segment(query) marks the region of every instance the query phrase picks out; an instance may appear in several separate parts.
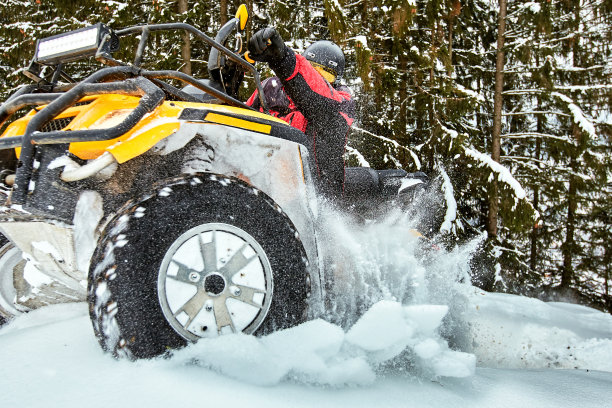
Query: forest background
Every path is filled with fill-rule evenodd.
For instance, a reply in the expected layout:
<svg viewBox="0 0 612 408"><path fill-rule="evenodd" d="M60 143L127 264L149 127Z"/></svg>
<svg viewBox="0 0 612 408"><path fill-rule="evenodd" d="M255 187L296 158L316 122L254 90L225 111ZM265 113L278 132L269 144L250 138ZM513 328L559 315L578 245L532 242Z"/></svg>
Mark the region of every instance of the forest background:
<svg viewBox="0 0 612 408"><path fill-rule="evenodd" d="M251 18L247 34L264 26L276 26L287 43L299 52L316 39L332 39L345 50L348 65L343 81L349 85L358 103L357 121L349 137L347 154L348 164L426 172L439 187L444 201L437 209L436 240L448 249L486 233L487 239L474 262L475 282L486 289L536 296L546 300L567 300L589 305L612 313L611 281L612 233L612 129L611 98L612 0L292 0L276 1L246 0ZM141 1L99 0L2 0L0 7L0 95L3 100L20 85L29 82L22 74L34 52L36 39L102 22L116 29L144 23L186 22L211 35L234 14L241 1L145 0ZM154 46L144 62L160 68L180 68L197 77L206 77L208 47L178 33L174 38L153 37ZM69 74L79 77L92 67L78 63ZM243 89L245 99L252 89Z"/></svg>

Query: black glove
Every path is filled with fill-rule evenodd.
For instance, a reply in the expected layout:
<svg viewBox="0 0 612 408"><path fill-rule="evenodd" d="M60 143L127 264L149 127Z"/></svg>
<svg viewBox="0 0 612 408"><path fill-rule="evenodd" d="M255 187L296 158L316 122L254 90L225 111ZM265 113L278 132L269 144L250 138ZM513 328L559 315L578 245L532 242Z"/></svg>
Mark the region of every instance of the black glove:
<svg viewBox="0 0 612 408"><path fill-rule="evenodd" d="M274 28L269 27L260 30L252 36L248 43L249 56L254 60L268 63L278 61L283 58L285 47L286 47L282 39L278 33Z"/></svg>

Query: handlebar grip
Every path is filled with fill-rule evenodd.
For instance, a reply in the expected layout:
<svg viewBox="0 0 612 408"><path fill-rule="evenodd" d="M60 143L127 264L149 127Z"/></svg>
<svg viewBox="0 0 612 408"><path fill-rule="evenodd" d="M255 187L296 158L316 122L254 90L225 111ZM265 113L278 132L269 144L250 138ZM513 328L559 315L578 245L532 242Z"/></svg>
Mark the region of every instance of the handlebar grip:
<svg viewBox="0 0 612 408"><path fill-rule="evenodd" d="M256 61L251 58L248 51L244 54L244 56L245 60L253 65ZM270 39L267 40L267 45L271 45L271 43L272 43Z"/></svg>

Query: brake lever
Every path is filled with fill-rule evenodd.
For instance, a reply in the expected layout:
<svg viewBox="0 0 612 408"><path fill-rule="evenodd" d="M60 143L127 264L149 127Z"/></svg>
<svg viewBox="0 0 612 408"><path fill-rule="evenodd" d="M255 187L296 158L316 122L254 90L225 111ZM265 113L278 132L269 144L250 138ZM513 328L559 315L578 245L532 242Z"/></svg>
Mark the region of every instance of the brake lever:
<svg viewBox="0 0 612 408"><path fill-rule="evenodd" d="M251 58L249 54L249 51L246 51L244 55L245 60L253 65L256 61ZM269 45L271 44L271 40L269 38L267 41L267 45Z"/></svg>
<svg viewBox="0 0 612 408"><path fill-rule="evenodd" d="M244 55L245 60L251 64L254 64L256 61L251 58L249 54L249 51L246 51Z"/></svg>

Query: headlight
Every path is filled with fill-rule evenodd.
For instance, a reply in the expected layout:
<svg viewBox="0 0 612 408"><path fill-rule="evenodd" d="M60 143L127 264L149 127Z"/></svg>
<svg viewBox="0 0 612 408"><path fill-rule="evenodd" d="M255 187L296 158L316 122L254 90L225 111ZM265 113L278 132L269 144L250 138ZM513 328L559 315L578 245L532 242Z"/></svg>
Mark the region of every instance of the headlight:
<svg viewBox="0 0 612 408"><path fill-rule="evenodd" d="M118 47L118 40L110 28L98 22L96 25L42 39L37 42L37 47L34 59L37 62L43 64L51 64L70 61L95 55L101 44L102 45L106 35L109 34L111 38L104 43L107 47L106 52L114 52Z"/></svg>

